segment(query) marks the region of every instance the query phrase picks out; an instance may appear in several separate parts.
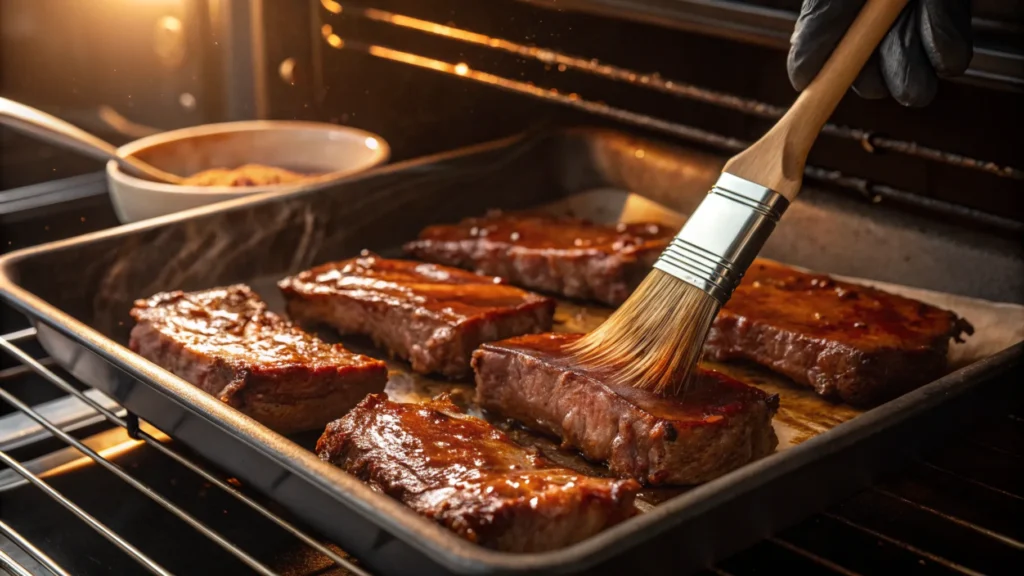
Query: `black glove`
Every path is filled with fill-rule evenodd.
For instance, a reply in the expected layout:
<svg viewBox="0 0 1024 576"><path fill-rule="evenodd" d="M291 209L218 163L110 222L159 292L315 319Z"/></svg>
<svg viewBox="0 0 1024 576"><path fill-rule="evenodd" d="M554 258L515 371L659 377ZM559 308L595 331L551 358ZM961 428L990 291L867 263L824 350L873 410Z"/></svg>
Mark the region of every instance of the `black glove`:
<svg viewBox="0 0 1024 576"><path fill-rule="evenodd" d="M904 106L924 106L932 100L937 90L937 78L961 75L967 68L973 55L970 0L911 0L860 73L853 86L855 93L866 98L883 98L890 94ZM792 85L798 90L803 90L819 71L864 4L866 0L804 0L792 37L787 66Z"/></svg>

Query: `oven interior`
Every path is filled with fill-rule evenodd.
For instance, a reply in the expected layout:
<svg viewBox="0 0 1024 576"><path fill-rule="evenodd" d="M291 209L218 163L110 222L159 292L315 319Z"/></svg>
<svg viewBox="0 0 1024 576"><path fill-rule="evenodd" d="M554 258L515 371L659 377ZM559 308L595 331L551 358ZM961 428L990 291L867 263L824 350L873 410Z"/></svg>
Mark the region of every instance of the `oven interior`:
<svg viewBox="0 0 1024 576"><path fill-rule="evenodd" d="M0 95L41 107L120 144L156 131L213 121L250 118L309 119L353 125L385 136L397 162L516 134L579 126L608 127L724 158L758 136L795 96L785 75L785 48L799 2L792 0L705 2L686 0L504 0L484 4L473 0L305 0L109 0L58 7L30 0L5 0L0 6ZM974 3L975 59L966 78L942 82L937 100L925 109L905 109L892 102L845 98L812 154L807 182L868 215L877 203L918 216L925 222L1000 238L1006 258L1021 258L1011 247L1024 237L1024 167L1017 153L1021 148L1024 15L1019 2L978 1ZM954 443L873 488L710 568L713 573L748 574L764 563L821 573L861 573L892 566L929 574L970 569L993 574L1012 564L1020 540L1019 475L1003 464L1021 456L1020 394ZM291 574L346 573L320 551L151 446L142 444L52 383L55 376L81 392L89 388L47 361L23 317L3 307L2 333L22 354L7 348L0 358L0 388L52 417L64 429L163 494L275 572ZM34 430L25 414L6 401L0 409L1 450L47 480L61 493L177 573L247 573L252 566L145 498L119 481L60 440ZM4 252L116 225L99 164L40 144L0 127L0 237ZM44 574L42 564L15 543L32 542L70 573L132 574L140 564L9 468L0 473L0 552ZM1001 286L1002 299L1024 302L1024 295ZM261 504L276 517L287 516L270 501ZM90 397L124 417L109 399ZM985 295L983 287L963 292Z"/></svg>

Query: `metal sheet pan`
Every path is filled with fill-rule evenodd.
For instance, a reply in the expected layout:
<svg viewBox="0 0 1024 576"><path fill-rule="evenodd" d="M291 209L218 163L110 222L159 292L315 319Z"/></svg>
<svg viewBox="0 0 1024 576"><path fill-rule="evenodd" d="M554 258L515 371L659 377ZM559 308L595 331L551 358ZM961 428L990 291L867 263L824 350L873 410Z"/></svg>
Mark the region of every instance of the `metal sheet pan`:
<svg viewBox="0 0 1024 576"><path fill-rule="evenodd" d="M686 572L751 543L852 492L997 399L1020 374L1020 343L715 481L666 498L650 498L647 512L572 547L540 554L512 554L486 550L462 540L316 458L308 449L310 437L284 438L128 351L125 347L131 324L128 314L133 299L167 289L195 289L246 281L257 286L316 263L350 256L365 248L384 253L415 235L424 225L480 213L489 208L527 208L569 198L580 192L598 189L630 191L682 214L690 213L716 177L722 159L607 132L574 131L511 139L385 168L323 190L243 199L17 252L0 259L0 294L34 319L47 351L72 374L112 396L124 406L290 509L374 570L391 574L573 572L599 567L614 571ZM1003 301L1019 301L1024 291L1024 267L1014 239L1000 238L812 189L792 208L767 247L764 255L818 270Z"/></svg>

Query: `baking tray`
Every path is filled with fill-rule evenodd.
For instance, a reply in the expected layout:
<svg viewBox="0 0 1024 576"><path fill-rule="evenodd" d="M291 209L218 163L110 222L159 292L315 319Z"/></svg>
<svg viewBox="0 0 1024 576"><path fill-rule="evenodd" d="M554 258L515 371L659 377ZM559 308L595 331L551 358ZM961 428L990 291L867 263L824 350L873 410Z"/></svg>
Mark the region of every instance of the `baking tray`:
<svg viewBox="0 0 1024 576"><path fill-rule="evenodd" d="M622 211L635 201L685 215L694 209L717 176L723 159L605 131L573 130L544 135L523 136L380 169L318 191L246 198L12 253L0 259L0 295L35 321L41 343L61 366L303 518L374 571L392 574L465 573L469 574L564 573L592 570L682 573L705 566L849 494L1002 398L1020 376L1021 343L1014 345L887 404L794 442L786 449L704 485L671 494L636 517L573 546L547 553L517 554L489 551L463 540L316 458L308 449L310 437L284 438L127 350L131 301L165 289L200 289L237 282L252 282L270 300L267 282L320 262L352 256L364 248L387 254L426 225L481 213L490 208L518 209L551 204ZM817 270L992 300L1018 302L1024 295L1024 267L1016 242L825 192L810 190L788 212L763 254ZM618 205L600 190L619 195Z"/></svg>

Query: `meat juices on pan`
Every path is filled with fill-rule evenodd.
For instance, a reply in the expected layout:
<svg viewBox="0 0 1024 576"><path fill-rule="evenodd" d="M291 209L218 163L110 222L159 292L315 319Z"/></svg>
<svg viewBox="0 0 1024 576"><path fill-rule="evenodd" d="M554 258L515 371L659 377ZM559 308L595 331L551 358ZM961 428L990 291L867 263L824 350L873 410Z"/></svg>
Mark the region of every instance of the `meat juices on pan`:
<svg viewBox="0 0 1024 576"><path fill-rule="evenodd" d="M593 300L614 306L621 304L641 282L676 232L671 228L654 223L603 225L576 218L529 214L506 214L495 212L483 218L470 218L454 225L436 225L425 228L417 240L405 245L406 252L422 260L473 270L480 273L504 278L515 285L574 298Z"/></svg>
<svg viewBox="0 0 1024 576"><path fill-rule="evenodd" d="M303 324L327 324L343 334L362 334L370 336L376 344L409 361L416 372L438 374L459 379L471 374L470 361L472 352L482 343L528 333L544 332L551 329L555 305L554 300L508 285L498 278L482 276L455 268L405 260L383 259L373 255L325 264L283 280L278 284L287 301L288 316Z"/></svg>
<svg viewBox="0 0 1024 576"><path fill-rule="evenodd" d="M871 288L835 280L825 275L805 273L769 260L757 259L749 268L742 282L715 320L705 346L706 357L720 361L739 359L753 361L814 389L818 394L860 406L868 406L888 400L941 377L946 372L949 341L974 332L970 324L948 311L914 300Z"/></svg>
<svg viewBox="0 0 1024 576"><path fill-rule="evenodd" d="M383 362L350 352L340 345L325 343L267 310L267 306L247 285L235 285L196 292L164 292L136 302L130 314L137 322L131 333L129 346L133 351L281 433L320 429L327 423L354 406L369 393L384 391L388 370Z"/></svg>
<svg viewBox="0 0 1024 576"><path fill-rule="evenodd" d="M704 483L772 452L778 443L771 421L778 407L778 398L713 371L702 370L683 394L670 397L614 383L576 364L562 349L582 335L576 334L540 334L485 344L474 354L473 365L476 375L476 400L483 409L517 420L531 429L561 438L563 446L577 449L589 460L606 462L614 474L636 478L651 485Z"/></svg>
<svg viewBox="0 0 1024 576"><path fill-rule="evenodd" d="M518 552L539 552L563 547L582 540L633 515L635 496L640 487L635 481L589 477L548 462L535 451L515 444L502 432L483 420L466 415L445 396L420 404L395 403L382 394L372 394L342 418L330 424L316 445L320 459L335 464L368 484L471 541L490 548Z"/></svg>

